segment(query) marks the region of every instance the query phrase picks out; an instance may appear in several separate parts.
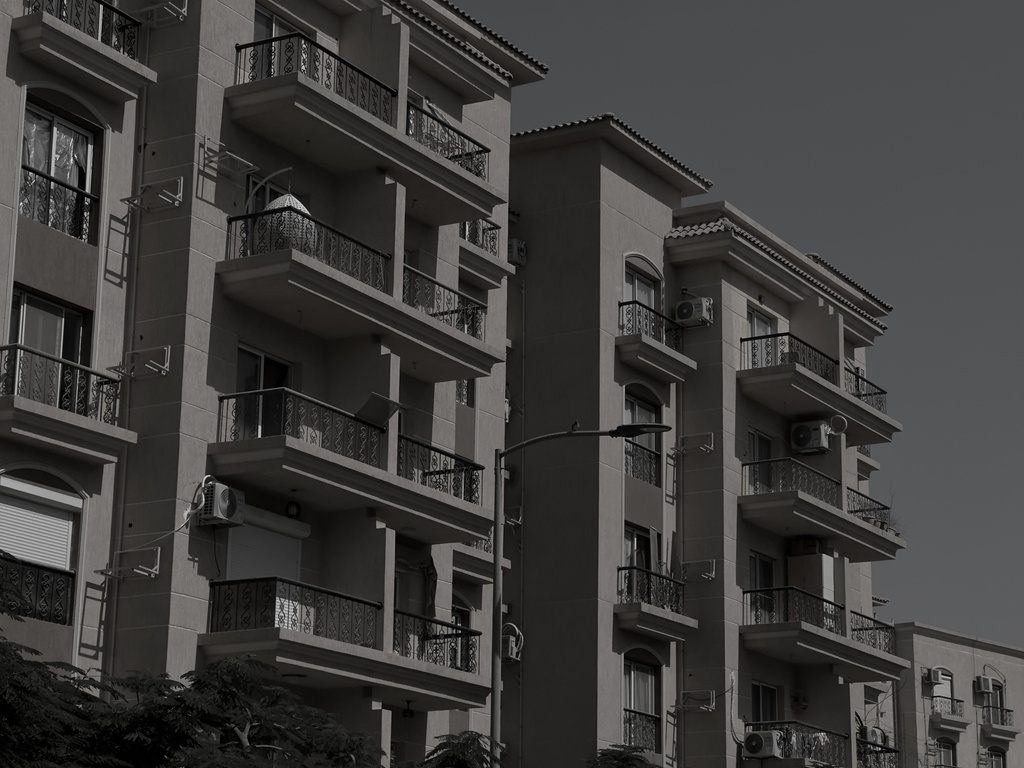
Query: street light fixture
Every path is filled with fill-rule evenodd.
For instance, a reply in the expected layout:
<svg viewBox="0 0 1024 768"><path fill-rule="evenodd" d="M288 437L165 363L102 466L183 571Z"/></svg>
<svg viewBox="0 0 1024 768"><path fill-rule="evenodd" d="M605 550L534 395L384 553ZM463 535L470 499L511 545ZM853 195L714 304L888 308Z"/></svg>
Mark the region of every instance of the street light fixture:
<svg viewBox="0 0 1024 768"><path fill-rule="evenodd" d="M506 448L495 450L494 473L494 502L492 540L493 568L491 692L490 727L490 742L492 765L496 765L500 754L501 728L501 632L503 624L502 608L503 602L503 533L505 521L503 498L503 461L506 456L537 443L564 438L595 437L615 437L632 438L644 434L662 433L672 429L669 425L661 423L634 423L620 425L610 430L583 430L575 429L536 436Z"/></svg>

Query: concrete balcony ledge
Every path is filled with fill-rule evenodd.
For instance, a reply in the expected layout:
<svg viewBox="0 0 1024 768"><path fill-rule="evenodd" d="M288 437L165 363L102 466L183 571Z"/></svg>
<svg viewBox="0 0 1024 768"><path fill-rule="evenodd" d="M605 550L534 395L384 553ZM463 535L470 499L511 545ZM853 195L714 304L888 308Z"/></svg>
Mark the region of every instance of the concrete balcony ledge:
<svg viewBox="0 0 1024 768"><path fill-rule="evenodd" d="M135 432L95 419L16 395L0 396L0 434L9 439L43 449L53 451L90 464L107 464L115 462L123 448L136 442L137 437Z"/></svg>
<svg viewBox="0 0 1024 768"><path fill-rule="evenodd" d="M659 640L668 641L682 640L698 629L698 621L685 615L676 613L667 609L641 602L617 603L613 608L616 624L620 628Z"/></svg>
<svg viewBox="0 0 1024 768"><path fill-rule="evenodd" d="M456 574L469 581L479 584L490 584L493 580L493 556L491 552L463 542L453 545L453 568ZM511 567L511 562L505 557L502 562L502 566L507 572Z"/></svg>
<svg viewBox="0 0 1024 768"><path fill-rule="evenodd" d="M460 239L459 243L460 247L459 266L460 278L477 287L486 290L499 289L503 280L515 273L515 268L507 262L502 260L475 244Z"/></svg>
<svg viewBox="0 0 1024 768"><path fill-rule="evenodd" d="M696 371L697 365L695 361L649 336L640 334L616 336L616 348L623 363L651 376L662 383L671 383L675 381L683 381L689 373Z"/></svg>
<svg viewBox="0 0 1024 768"><path fill-rule="evenodd" d="M1008 742L1012 742L1020 732L1019 728L1009 725L1003 725L992 723L982 723L981 728L982 735L993 740Z"/></svg>

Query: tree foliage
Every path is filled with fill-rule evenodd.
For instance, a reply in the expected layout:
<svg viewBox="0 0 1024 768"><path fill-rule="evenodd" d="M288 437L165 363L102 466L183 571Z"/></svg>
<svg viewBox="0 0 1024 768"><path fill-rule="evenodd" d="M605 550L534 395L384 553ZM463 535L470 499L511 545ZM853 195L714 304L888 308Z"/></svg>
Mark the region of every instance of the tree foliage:
<svg viewBox="0 0 1024 768"><path fill-rule="evenodd" d="M450 734L440 737L439 742L426 756L425 760L420 765L424 768L501 768L504 752L504 745L499 745L497 760L492 758L490 738L475 731L465 731L458 734Z"/></svg>
<svg viewBox="0 0 1024 768"><path fill-rule="evenodd" d="M615 744L607 748L599 750L595 757L591 758L588 762L588 768L646 768L655 765L646 759L643 748L638 746Z"/></svg>

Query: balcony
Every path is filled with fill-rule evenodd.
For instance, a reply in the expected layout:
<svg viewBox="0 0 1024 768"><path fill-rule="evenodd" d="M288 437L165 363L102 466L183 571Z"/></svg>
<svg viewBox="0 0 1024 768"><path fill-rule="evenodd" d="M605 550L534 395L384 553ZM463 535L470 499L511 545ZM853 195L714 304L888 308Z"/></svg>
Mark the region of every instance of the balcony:
<svg viewBox="0 0 1024 768"><path fill-rule="evenodd" d="M120 380L105 373L19 345L0 346L0 433L11 439L61 453L86 462L99 464L115 462L123 446L136 442L135 434L117 426L120 395Z"/></svg>
<svg viewBox="0 0 1024 768"><path fill-rule="evenodd" d="M478 506L480 466L422 442L398 438L398 472L388 472L386 430L342 410L289 389L279 388L221 396L218 442L210 444L208 452L218 478L235 480L276 494L287 488L304 504L334 514L371 508L378 519L418 540L429 543L456 542L488 533L491 521Z"/></svg>
<svg viewBox="0 0 1024 768"><path fill-rule="evenodd" d="M696 369L696 363L683 354L683 327L671 319L638 301L619 302L620 335L616 338L616 347L622 362L666 384L685 379L686 375Z"/></svg>
<svg viewBox="0 0 1024 768"><path fill-rule="evenodd" d="M892 521L891 508L851 488L847 488L847 511L852 515L884 531L891 531L897 536L898 532L892 528Z"/></svg>
<svg viewBox="0 0 1024 768"><path fill-rule="evenodd" d="M444 123L443 131L414 116L421 112L408 104L408 125L398 128L401 110L396 89L382 83L302 34L297 33L236 46L236 83L224 92L234 121L337 175L360 170L385 169L386 174L406 187L409 201L415 200L415 217L435 226L490 216L503 197L485 180L487 151Z"/></svg>
<svg viewBox="0 0 1024 768"><path fill-rule="evenodd" d="M486 308L483 304L460 292L447 287L422 272L406 266L403 272L403 302L439 322L475 339L483 340Z"/></svg>
<svg viewBox="0 0 1024 768"><path fill-rule="evenodd" d="M460 542L453 547L453 571L460 578L478 584L490 584L493 580L493 551L492 536ZM502 565L507 569L510 562L505 558Z"/></svg>
<svg viewBox="0 0 1024 768"><path fill-rule="evenodd" d="M623 709L623 743L628 746L639 747L646 752L661 754L661 740L660 736L661 724L659 715L628 709Z"/></svg>
<svg viewBox="0 0 1024 768"><path fill-rule="evenodd" d="M1013 741L1020 730L1014 726L1013 710L991 705L983 705L981 709L981 727L983 735L991 739L1006 741Z"/></svg>
<svg viewBox="0 0 1024 768"><path fill-rule="evenodd" d="M851 610L850 615L850 634L851 638L870 647L891 655L896 655L895 629L892 625Z"/></svg>
<svg viewBox="0 0 1024 768"><path fill-rule="evenodd" d="M964 701L944 696L932 696L930 721L933 727L955 733L965 733L969 725L965 712Z"/></svg>
<svg viewBox="0 0 1024 768"><path fill-rule="evenodd" d="M19 212L21 216L37 221L64 234L86 243L95 243L94 223L94 212L98 210L99 200L98 196L23 164L19 200Z"/></svg>
<svg viewBox="0 0 1024 768"><path fill-rule="evenodd" d="M697 621L685 615L683 608L684 582L664 574L633 566L618 567L618 596L614 611L617 625L621 628L661 640L682 640L687 633L697 627Z"/></svg>
<svg viewBox="0 0 1024 768"><path fill-rule="evenodd" d="M403 657L454 670L475 674L479 674L479 641L481 632L459 625L396 610L394 621L394 652Z"/></svg>
<svg viewBox="0 0 1024 768"><path fill-rule="evenodd" d="M846 765L848 736L797 721L764 721L760 722L746 723L745 731L749 733L753 731L780 731L782 735L780 742L783 759L793 759L807 761L815 765L842 768Z"/></svg>
<svg viewBox="0 0 1024 768"><path fill-rule="evenodd" d="M785 537L809 536L827 539L833 547L854 562L891 559L906 545L888 525L882 526L883 506L851 489L845 495L839 482L791 457L742 464L743 481L742 494L738 501L744 520ZM844 503L851 505L844 511Z"/></svg>
<svg viewBox="0 0 1024 768"><path fill-rule="evenodd" d="M5 584L12 594L20 597L20 604L13 607L19 617L67 627L72 624L75 589L75 572L36 564L0 555L0 583Z"/></svg>
<svg viewBox="0 0 1024 768"><path fill-rule="evenodd" d="M794 421L805 420L820 414L839 414L847 419L846 439L849 445L890 442L894 434L902 429L901 425L886 414L886 393L854 371L844 369L838 361L791 334L782 333L741 339L741 367L737 374L740 387L745 395Z"/></svg>
<svg viewBox="0 0 1024 768"><path fill-rule="evenodd" d="M873 637L860 631L864 626L862 617L853 621L856 631L847 633L846 607L796 587L781 587L744 591L744 624L740 630L742 641L747 649L789 664L828 667L847 682L867 682L896 680L909 663L869 642Z"/></svg>
<svg viewBox="0 0 1024 768"><path fill-rule="evenodd" d="M421 306L413 307L391 295L391 257L315 219L299 209L289 206L229 219L227 258L215 267L225 296L326 339L381 335L385 345L401 358L402 371L430 382L484 377L502 357L500 351L483 343L483 305L428 280L407 278L409 300L420 300Z"/></svg>
<svg viewBox="0 0 1024 768"><path fill-rule="evenodd" d="M513 267L506 261L498 256L500 227L483 219L461 222L459 228L460 246L459 269L461 279L483 290L499 289L503 279L514 273Z"/></svg>
<svg viewBox="0 0 1024 768"><path fill-rule="evenodd" d="M156 73L138 62L138 46L141 23L103 0L28 0L25 4L25 15L13 20L12 27L18 38L20 51L24 56L119 104L137 98L143 87L156 81Z"/></svg>
<svg viewBox="0 0 1024 768"><path fill-rule="evenodd" d="M867 740L858 738L856 743L858 768L900 768L900 750L881 744L877 744Z"/></svg>

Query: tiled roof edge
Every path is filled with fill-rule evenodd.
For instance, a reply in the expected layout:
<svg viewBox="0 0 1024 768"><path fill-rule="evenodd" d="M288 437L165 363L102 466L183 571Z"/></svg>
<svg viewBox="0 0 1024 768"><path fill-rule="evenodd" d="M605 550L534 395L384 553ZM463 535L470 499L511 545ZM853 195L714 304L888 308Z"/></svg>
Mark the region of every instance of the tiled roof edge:
<svg viewBox="0 0 1024 768"><path fill-rule="evenodd" d="M545 64L536 59L515 45L505 38L498 34L457 6L449 0L438 0L439 3L447 7L462 17L476 26L482 31L504 46L511 52L515 54L531 65L546 73L549 71L549 67Z"/></svg>
<svg viewBox="0 0 1024 768"><path fill-rule="evenodd" d="M856 288L885 308L887 312L891 312L894 307L877 296L873 294L861 285L816 253L806 254L824 267Z"/></svg>

